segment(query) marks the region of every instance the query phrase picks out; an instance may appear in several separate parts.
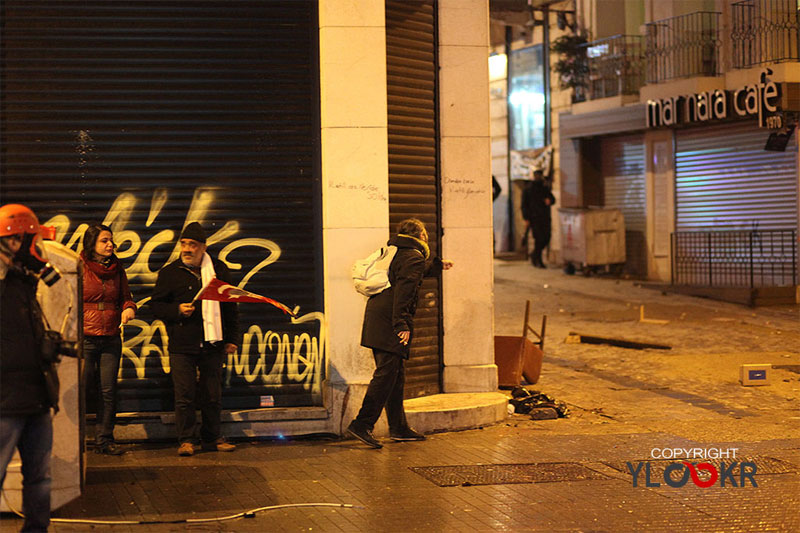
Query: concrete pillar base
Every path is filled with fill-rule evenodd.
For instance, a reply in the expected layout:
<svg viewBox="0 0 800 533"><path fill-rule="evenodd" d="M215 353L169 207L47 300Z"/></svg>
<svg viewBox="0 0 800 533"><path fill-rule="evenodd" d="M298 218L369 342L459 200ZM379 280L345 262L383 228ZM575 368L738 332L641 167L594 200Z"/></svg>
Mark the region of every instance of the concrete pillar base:
<svg viewBox="0 0 800 533"><path fill-rule="evenodd" d="M496 391L498 386L497 367L495 364L487 364L483 365L465 365L445 366L443 375L444 387L444 393L487 392L491 392Z"/></svg>
<svg viewBox="0 0 800 533"><path fill-rule="evenodd" d="M475 428L496 423L505 419L507 415L507 403L508 399L504 394L497 392L485 392L481 393L441 394L407 400L405 404L406 414L410 425L418 431L426 433Z"/></svg>

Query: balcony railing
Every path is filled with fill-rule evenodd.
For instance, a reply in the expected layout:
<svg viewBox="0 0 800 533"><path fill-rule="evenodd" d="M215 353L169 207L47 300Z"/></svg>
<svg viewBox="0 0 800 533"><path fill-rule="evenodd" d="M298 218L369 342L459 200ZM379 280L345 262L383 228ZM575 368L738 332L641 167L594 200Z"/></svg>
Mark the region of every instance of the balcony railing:
<svg viewBox="0 0 800 533"><path fill-rule="evenodd" d="M673 79L697 76L717 76L720 70L720 49L719 28L720 12L696 12L646 24L646 37L647 83L657 83Z"/></svg>
<svg viewBox="0 0 800 533"><path fill-rule="evenodd" d="M746 68L764 63L800 60L800 4L795 0L746 0L732 4L732 28L731 32L734 68Z"/></svg>
<svg viewBox="0 0 800 533"><path fill-rule="evenodd" d="M708 287L781 287L798 285L797 248L797 230L764 230L753 231L675 232L672 237L672 285L686 285Z"/></svg>
<svg viewBox="0 0 800 533"><path fill-rule="evenodd" d="M629 35L618 35L595 41L582 45L585 49L588 72L585 85L588 92L588 99L596 99L626 94L637 94L639 89L643 84L644 71L643 50L643 40L641 36Z"/></svg>

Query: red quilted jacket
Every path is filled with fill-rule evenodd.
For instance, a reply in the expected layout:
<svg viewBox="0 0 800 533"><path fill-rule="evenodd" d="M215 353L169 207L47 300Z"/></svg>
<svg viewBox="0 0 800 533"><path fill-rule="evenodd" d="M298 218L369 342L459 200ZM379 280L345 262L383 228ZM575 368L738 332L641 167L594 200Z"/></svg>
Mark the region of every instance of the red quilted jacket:
<svg viewBox="0 0 800 533"><path fill-rule="evenodd" d="M111 257L111 261L106 265L88 259L83 251L81 255L84 262L83 289L84 335L118 335L121 321L121 314L124 309L137 307L133 300L128 284L126 273L119 260L115 255Z"/></svg>

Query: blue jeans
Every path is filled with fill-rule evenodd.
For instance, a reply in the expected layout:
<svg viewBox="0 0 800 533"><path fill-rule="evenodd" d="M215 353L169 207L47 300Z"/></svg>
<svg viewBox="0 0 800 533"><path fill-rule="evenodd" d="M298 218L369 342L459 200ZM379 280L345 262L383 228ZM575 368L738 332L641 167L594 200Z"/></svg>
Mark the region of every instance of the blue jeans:
<svg viewBox="0 0 800 533"><path fill-rule="evenodd" d="M22 462L23 485L22 489L24 521L22 531L46 531L50 521L50 491L51 487L50 466L53 432L51 415L49 411L41 414L13 416L0 416L0 464L2 471L1 487L5 479L7 467L12 458L15 448L19 449Z"/></svg>
<svg viewBox="0 0 800 533"><path fill-rule="evenodd" d="M115 426L116 406L117 380L121 357L121 339L119 335L111 336L88 336L84 337L84 381L88 391L98 390L96 406L96 419L95 423L96 445L100 446L114 441L113 432Z"/></svg>

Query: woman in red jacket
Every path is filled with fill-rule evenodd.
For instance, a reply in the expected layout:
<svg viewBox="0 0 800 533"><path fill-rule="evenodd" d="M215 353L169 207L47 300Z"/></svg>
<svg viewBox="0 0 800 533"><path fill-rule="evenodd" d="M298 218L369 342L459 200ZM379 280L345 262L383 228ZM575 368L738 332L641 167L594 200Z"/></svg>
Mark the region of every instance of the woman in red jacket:
<svg viewBox="0 0 800 533"><path fill-rule="evenodd" d="M116 384L121 358L121 345L120 325L134 318L137 306L133 301L124 268L114 253L115 246L110 228L104 225L97 224L89 227L83 237L83 249L81 256L84 262L83 289L85 380L88 390L93 390L92 385L96 384L99 375L99 394L96 412L96 439L95 452L112 455L119 455L125 452L115 444L113 434L116 412Z"/></svg>

